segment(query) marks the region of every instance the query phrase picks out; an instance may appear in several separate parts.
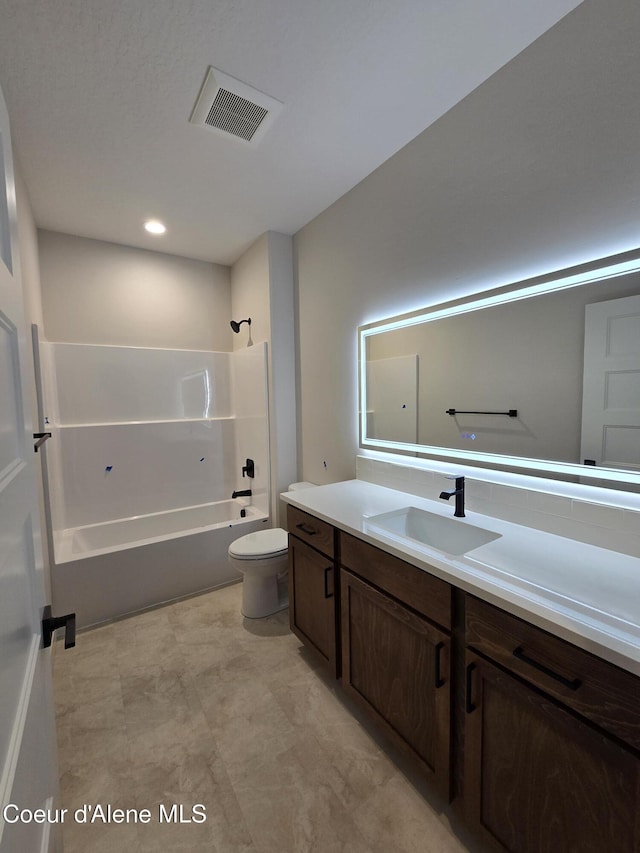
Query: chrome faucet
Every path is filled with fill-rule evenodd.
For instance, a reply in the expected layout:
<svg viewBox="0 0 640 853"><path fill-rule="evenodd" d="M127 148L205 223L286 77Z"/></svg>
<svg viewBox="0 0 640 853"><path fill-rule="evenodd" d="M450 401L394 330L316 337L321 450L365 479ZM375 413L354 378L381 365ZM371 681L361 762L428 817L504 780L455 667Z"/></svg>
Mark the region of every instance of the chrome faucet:
<svg viewBox="0 0 640 853"><path fill-rule="evenodd" d="M446 479L455 479L455 489L442 491L439 496L439 498L447 501L453 496L455 496L455 506L454 517L465 517L464 506L465 484L465 477L463 476L450 475Z"/></svg>

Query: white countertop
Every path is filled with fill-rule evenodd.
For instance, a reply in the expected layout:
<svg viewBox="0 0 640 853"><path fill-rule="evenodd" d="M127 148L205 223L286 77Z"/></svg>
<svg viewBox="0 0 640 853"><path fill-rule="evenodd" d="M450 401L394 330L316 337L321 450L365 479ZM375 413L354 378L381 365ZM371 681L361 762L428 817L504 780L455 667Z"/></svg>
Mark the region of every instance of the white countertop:
<svg viewBox="0 0 640 853"><path fill-rule="evenodd" d="M410 542L370 528L368 521L371 516L410 506L453 518L453 503L425 499L358 479L281 494L283 500L464 590L479 597L633 673L640 676L640 559L469 511L457 523L475 525L501 534L500 538L476 548L465 555L455 557L417 542Z"/></svg>

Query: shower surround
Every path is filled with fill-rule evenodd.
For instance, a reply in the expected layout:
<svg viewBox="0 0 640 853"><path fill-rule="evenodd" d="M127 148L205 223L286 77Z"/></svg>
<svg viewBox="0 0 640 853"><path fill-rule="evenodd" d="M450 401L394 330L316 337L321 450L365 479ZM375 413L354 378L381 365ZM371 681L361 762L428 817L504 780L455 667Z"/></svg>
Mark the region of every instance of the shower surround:
<svg viewBox="0 0 640 853"><path fill-rule="evenodd" d="M227 561L227 547L237 537L266 526L270 522L266 343L235 352L194 351L42 342L39 348L43 382L43 412L52 435L45 452L54 610L76 612L79 627L94 624L172 599L228 583L240 578ZM255 461L255 479L241 478L247 457ZM252 488L251 499L230 499L234 490Z"/></svg>

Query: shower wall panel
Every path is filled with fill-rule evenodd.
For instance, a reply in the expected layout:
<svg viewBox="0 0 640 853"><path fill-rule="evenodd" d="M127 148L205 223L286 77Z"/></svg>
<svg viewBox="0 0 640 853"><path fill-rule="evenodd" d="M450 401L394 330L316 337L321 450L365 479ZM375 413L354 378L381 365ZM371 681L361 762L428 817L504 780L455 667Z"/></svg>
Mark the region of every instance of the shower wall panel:
<svg viewBox="0 0 640 853"><path fill-rule="evenodd" d="M60 424L83 424L227 417L231 416L230 371L231 353L221 352L153 349L130 347L54 343L49 345L54 370L58 411L54 414Z"/></svg>
<svg viewBox="0 0 640 853"><path fill-rule="evenodd" d="M45 414L54 436L47 446L47 466L49 471L51 527L55 531L231 499L233 490L252 489L251 503L269 515L269 459L266 343L233 353L156 349L42 342L40 347L44 388ZM251 480L241 474L247 458L254 459L256 476Z"/></svg>
<svg viewBox="0 0 640 853"><path fill-rule="evenodd" d="M234 423L232 419L210 421L193 421L104 425L85 427L63 427L58 431L61 462L62 491L64 498L64 528L73 527L229 499L235 484L235 456Z"/></svg>

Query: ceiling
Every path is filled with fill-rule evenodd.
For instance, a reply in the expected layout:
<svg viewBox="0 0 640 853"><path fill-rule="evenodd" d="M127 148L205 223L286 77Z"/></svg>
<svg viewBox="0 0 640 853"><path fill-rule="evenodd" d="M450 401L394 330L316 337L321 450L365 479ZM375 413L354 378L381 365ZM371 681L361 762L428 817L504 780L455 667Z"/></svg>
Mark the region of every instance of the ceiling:
<svg viewBox="0 0 640 853"><path fill-rule="evenodd" d="M0 0L0 82L9 108L14 148L39 227L231 265L267 229L293 234L411 140L581 2L578 0L341 0L41 0ZM284 108L256 148L188 121L206 72L210 64L284 103ZM161 218L169 230L161 239L147 235L141 226L147 218Z"/></svg>

